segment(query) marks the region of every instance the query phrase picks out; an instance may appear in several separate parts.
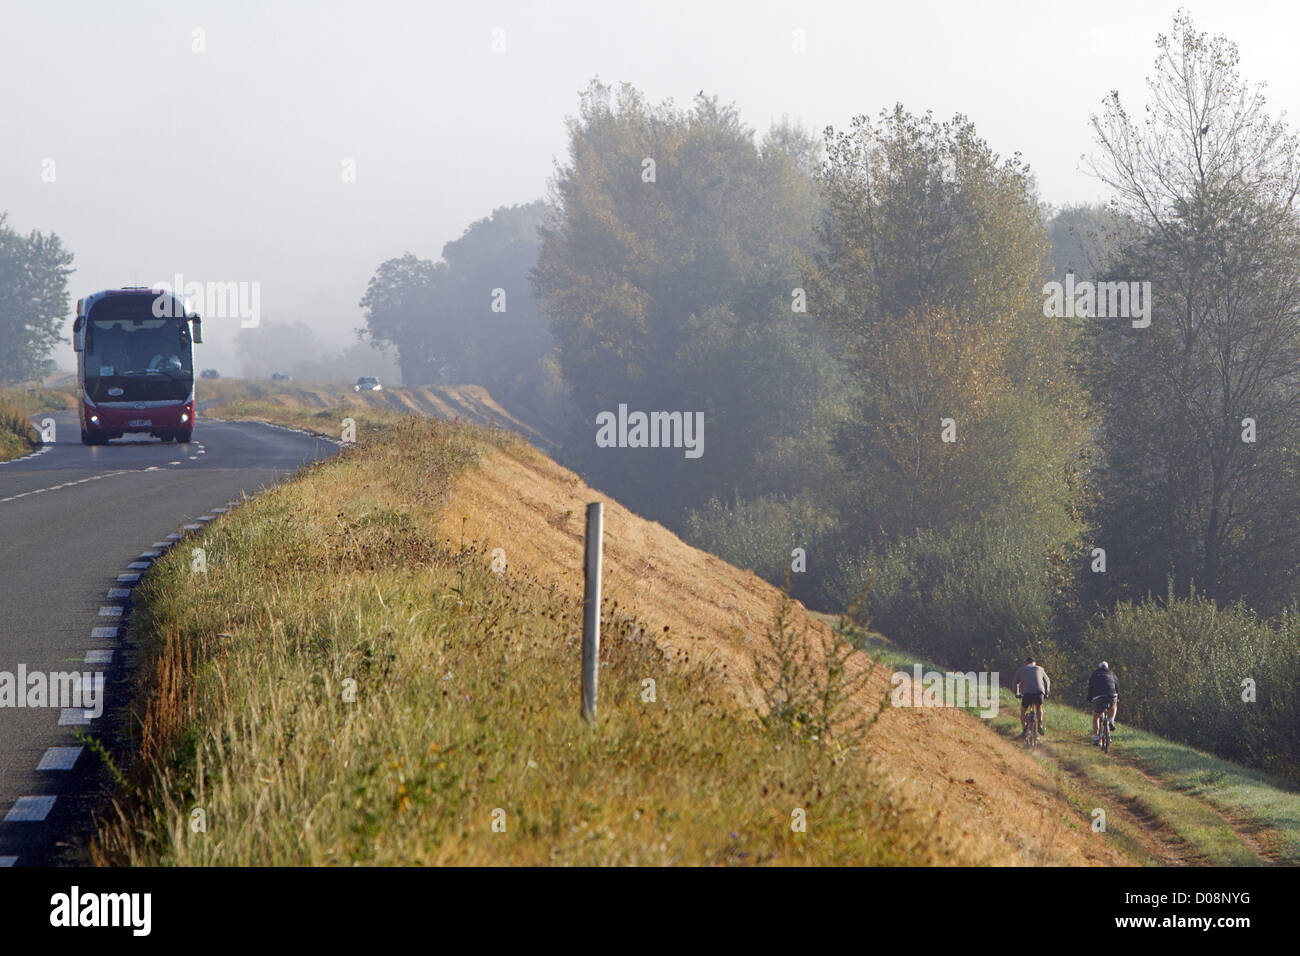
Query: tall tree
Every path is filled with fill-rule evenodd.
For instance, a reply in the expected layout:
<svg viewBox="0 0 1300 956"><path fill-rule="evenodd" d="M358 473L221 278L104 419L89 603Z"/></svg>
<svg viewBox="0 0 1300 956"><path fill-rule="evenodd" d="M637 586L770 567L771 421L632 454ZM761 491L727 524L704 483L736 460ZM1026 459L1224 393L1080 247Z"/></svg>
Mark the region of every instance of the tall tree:
<svg viewBox="0 0 1300 956"><path fill-rule="evenodd" d="M1149 103L1137 121L1115 91L1092 122L1100 150L1093 169L1112 190L1114 206L1141 230L1113 265L1113 277L1151 281L1151 320L1147 329L1105 319L1091 323L1087 381L1105 410L1106 465L1101 512L1103 544L1109 542L1116 582L1136 591L1163 593L1166 573L1222 599L1243 597L1276 609L1295 597L1300 538L1300 258L1300 239L1295 202L1300 183L1296 136L1265 113L1263 91L1240 78L1237 47L1228 38L1198 32L1185 12L1176 15L1171 33L1158 36L1155 74L1148 79Z"/></svg>
<svg viewBox="0 0 1300 956"><path fill-rule="evenodd" d="M581 96L579 114L569 122L569 156L553 180L554 221L545 228L534 280L537 294L553 324L561 368L575 401L575 422L567 450L570 462L642 512L680 526L684 508L699 507L715 496L751 495L773 490L770 465L782 440L812 429L812 416L834 386L834 355L820 327L804 310L800 260L812 251L818 201L811 173L819 161L816 140L788 122L778 123L759 144L734 107L700 94L688 110L666 102L655 106L628 84L614 90L595 80ZM680 451L596 448L596 417L621 403L633 410L702 412L706 423L703 457L687 460Z"/></svg>
<svg viewBox="0 0 1300 956"><path fill-rule="evenodd" d="M1004 161L991 150L964 116L942 123L897 107L874 122L858 116L848 131L827 130L828 158L821 180L825 203L816 288L817 310L845 344L860 399L853 419L841 430L839 446L854 472L862 535L888 539L997 513L1005 520L1043 517L1057 543L1072 524L1065 485L1068 467L1083 440L1079 408L1065 365L1073 329L1043 318L1041 288L1048 261L1048 244L1028 170L1017 156ZM1005 481L1005 470L1021 456L1012 437L1030 435L1050 443L1039 453L1058 466L1053 472L1019 469L1017 473L1049 482L1049 486L1018 488ZM1021 391L1040 396L1037 402L1015 400Z"/></svg>
<svg viewBox="0 0 1300 956"><path fill-rule="evenodd" d="M361 333L377 346L395 346L404 384L426 384L434 382L437 376L437 343L425 327L434 308L435 286L447 270L446 263L436 263L408 254L382 262L369 281L366 292L359 304L365 312L367 326Z"/></svg>
<svg viewBox="0 0 1300 956"><path fill-rule="evenodd" d="M45 368L46 357L60 340L60 326L69 314L68 278L72 272L72 254L64 248L58 236L33 231L24 237L8 227L6 214L0 212L0 381L20 382L39 378Z"/></svg>

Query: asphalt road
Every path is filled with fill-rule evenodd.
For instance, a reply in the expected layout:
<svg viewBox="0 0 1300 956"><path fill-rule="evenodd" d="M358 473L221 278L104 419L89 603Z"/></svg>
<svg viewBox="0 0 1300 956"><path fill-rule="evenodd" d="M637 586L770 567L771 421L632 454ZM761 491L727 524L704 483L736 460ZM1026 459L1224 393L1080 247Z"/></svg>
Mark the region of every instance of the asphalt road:
<svg viewBox="0 0 1300 956"><path fill-rule="evenodd" d="M66 839L86 822L106 777L101 760L77 741L78 730L97 737L121 717L130 658L122 629L130 614L129 576L143 571L150 552L184 527L339 450L332 442L273 426L199 419L192 442L184 446L131 435L104 446L81 446L75 412L54 414L56 441L31 457L0 464L0 865L46 865L66 860ZM50 693L42 706L16 706L18 699L34 704L32 673L103 673L105 713L90 720L84 707L62 708ZM25 687L17 685L24 669L29 678Z"/></svg>

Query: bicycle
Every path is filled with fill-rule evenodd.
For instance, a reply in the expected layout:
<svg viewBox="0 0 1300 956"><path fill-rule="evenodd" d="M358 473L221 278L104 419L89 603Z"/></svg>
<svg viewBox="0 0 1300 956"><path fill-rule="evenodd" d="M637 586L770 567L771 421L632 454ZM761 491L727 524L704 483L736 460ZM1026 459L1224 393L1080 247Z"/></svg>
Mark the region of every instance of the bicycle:
<svg viewBox="0 0 1300 956"><path fill-rule="evenodd" d="M1022 729L1024 733L1025 745L1027 749L1033 749L1037 747L1039 738L1037 726L1037 718L1034 708L1030 706L1022 710ZM1019 694L1016 699L1021 699Z"/></svg>
<svg viewBox="0 0 1300 956"><path fill-rule="evenodd" d="M1110 725L1109 706L1101 714L1099 720L1100 729L1098 745L1101 751L1104 753L1108 752L1111 742L1111 732Z"/></svg>

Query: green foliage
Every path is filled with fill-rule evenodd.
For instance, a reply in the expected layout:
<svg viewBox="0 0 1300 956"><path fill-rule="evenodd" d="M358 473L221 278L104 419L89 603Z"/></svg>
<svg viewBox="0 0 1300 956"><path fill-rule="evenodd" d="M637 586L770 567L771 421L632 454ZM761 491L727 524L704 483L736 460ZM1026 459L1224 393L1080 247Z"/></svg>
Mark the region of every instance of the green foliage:
<svg viewBox="0 0 1300 956"><path fill-rule="evenodd" d="M1054 614L1053 576L1040 548L1018 529L980 524L958 526L947 534L928 530L903 540L879 556L864 555L847 565L835 593L845 602L869 580L872 585L865 604L876 628L901 644L951 666L997 669L1031 651L1041 656L1050 640Z"/></svg>
<svg viewBox="0 0 1300 956"><path fill-rule="evenodd" d="M0 212L0 383L32 381L41 378L46 369L45 358L59 341L60 326L69 312L68 278L71 273L72 254L65 250L58 236L34 231L24 237L6 225L6 215Z"/></svg>
<svg viewBox="0 0 1300 956"><path fill-rule="evenodd" d="M1121 683L1121 719L1163 736L1174 738L1242 762L1300 780L1300 701L1295 692L1300 683L1300 614L1293 608L1273 619L1264 619L1240 603L1222 607L1200 594L1177 599L1171 589L1165 601L1121 602L1090 625L1070 657L1076 665L1070 680L1082 696L1087 676L1099 660L1109 661ZM1244 680L1254 680L1256 701L1242 701Z"/></svg>
<svg viewBox="0 0 1300 956"><path fill-rule="evenodd" d="M856 600L841 617L835 630L797 625L788 589L789 573L764 643L751 648L754 678L761 696L761 722L767 731L819 741L835 740L841 750L861 746L888 701L888 693L872 702L869 687L877 665L856 654L856 641L865 635L865 625L856 619L860 602Z"/></svg>
<svg viewBox="0 0 1300 956"><path fill-rule="evenodd" d="M849 471L860 539L882 545L925 528L941 529L997 514L1047 507L1058 513L1044 546L1061 546L1076 533L1068 516L1080 489L1064 463L1080 457L1087 439L1087 416L1065 365L1077 330L1043 318L1041 292L1049 246L1027 167L1018 158L1000 159L962 115L944 124L897 107L875 123L858 116L847 133L828 130L828 160L819 181L827 211L822 221L814 287L820 315L841 341L860 398L837 432L835 445ZM951 418L957 441L942 441L941 420Z"/></svg>
<svg viewBox="0 0 1300 956"><path fill-rule="evenodd" d="M746 501L741 499L729 505L714 497L701 509L688 511L686 521L687 538L694 544L736 566L750 570L771 583L778 584L789 575L795 583L790 592L805 601L815 593L814 583L824 575L833 552L828 539L834 528L834 516L815 501L806 498L769 495ZM792 550L803 547L808 560L808 571L791 575Z"/></svg>

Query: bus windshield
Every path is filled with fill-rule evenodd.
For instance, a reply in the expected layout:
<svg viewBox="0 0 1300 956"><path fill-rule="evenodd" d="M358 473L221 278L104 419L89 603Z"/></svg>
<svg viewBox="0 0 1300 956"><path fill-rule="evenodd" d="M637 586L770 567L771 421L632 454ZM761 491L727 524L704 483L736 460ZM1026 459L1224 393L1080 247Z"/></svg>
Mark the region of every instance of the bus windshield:
<svg viewBox="0 0 1300 956"><path fill-rule="evenodd" d="M192 358L188 335L175 319L153 317L146 319L92 318L87 338L86 377L121 376L143 374L192 374Z"/></svg>
<svg viewBox="0 0 1300 956"><path fill-rule="evenodd" d="M186 315L158 317L154 315L155 293L143 292L107 296L93 305L86 320L82 373L87 397L94 402L181 401L191 395L193 384L193 363L191 338Z"/></svg>

